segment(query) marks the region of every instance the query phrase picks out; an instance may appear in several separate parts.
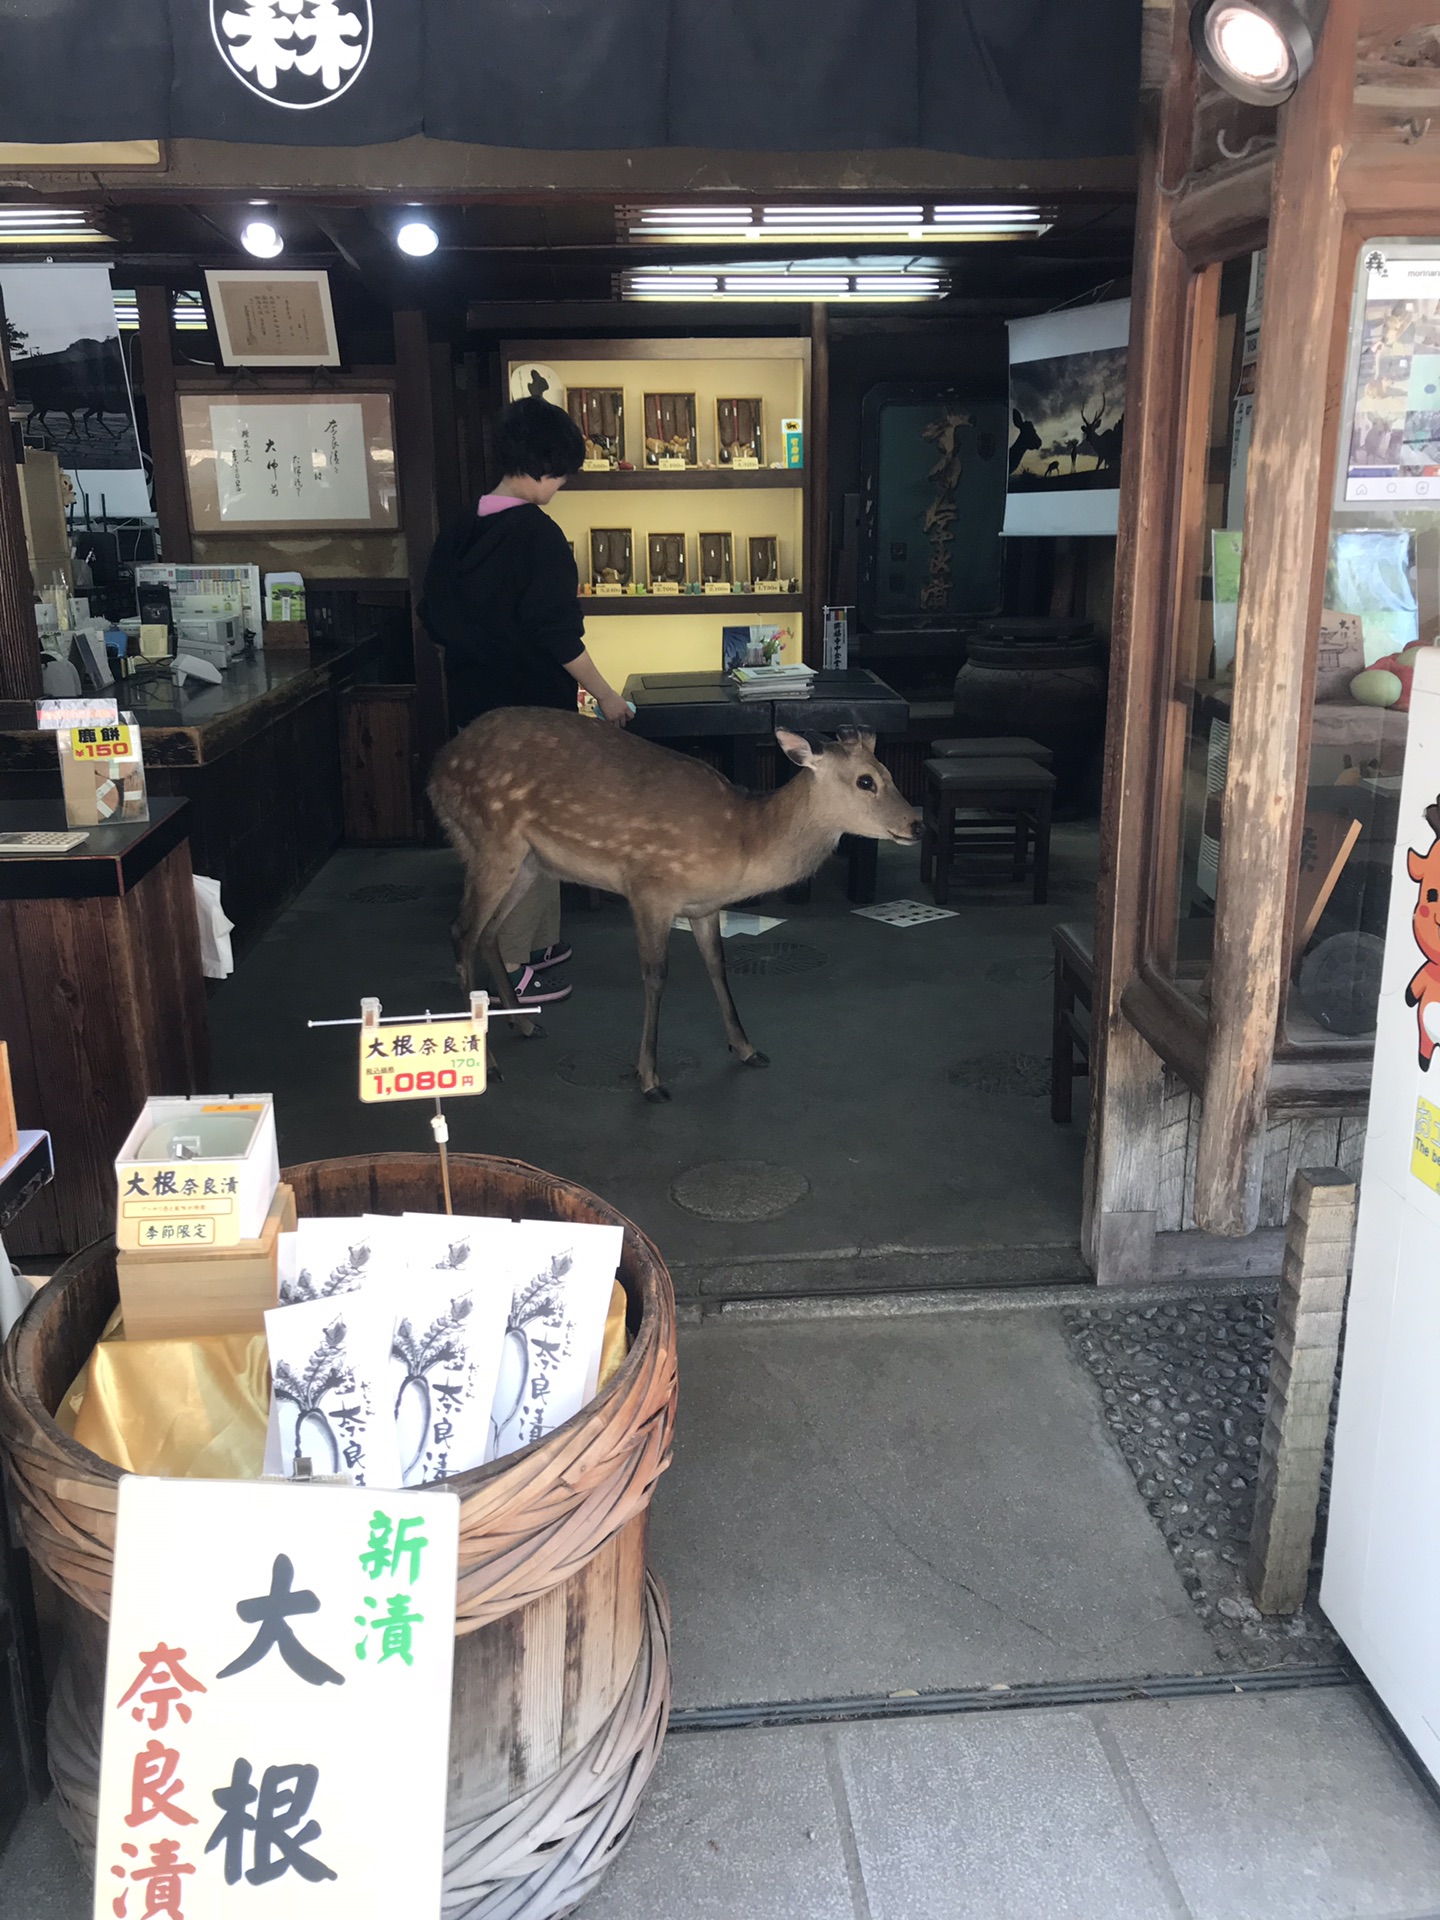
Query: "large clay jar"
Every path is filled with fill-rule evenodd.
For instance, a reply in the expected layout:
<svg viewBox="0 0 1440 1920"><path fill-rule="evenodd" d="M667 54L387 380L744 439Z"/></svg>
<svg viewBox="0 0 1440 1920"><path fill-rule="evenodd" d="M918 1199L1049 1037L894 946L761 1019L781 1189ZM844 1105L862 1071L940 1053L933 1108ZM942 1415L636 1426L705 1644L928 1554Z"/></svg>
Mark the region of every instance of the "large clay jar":
<svg viewBox="0 0 1440 1920"><path fill-rule="evenodd" d="M1088 621L1013 617L987 622L969 643L967 658L955 681L954 704L956 731L969 737L1018 735L1035 739L1053 751L1058 801L1071 805L1098 792L1097 772L1102 754L1106 706L1106 664L1103 646Z"/></svg>

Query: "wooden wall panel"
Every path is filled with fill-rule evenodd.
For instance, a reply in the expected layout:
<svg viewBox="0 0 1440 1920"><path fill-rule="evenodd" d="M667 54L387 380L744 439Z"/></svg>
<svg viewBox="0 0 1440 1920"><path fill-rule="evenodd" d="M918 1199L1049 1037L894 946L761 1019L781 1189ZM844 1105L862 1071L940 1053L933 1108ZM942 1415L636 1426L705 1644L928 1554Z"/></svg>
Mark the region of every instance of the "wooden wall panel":
<svg viewBox="0 0 1440 1920"><path fill-rule="evenodd" d="M201 1091L209 1073L208 1039L189 848L183 842L121 899L0 901L0 1029L10 1046L20 1125L45 1128L53 1137L57 1177L7 1231L7 1244L15 1255L68 1253L113 1230L115 1197L113 1159L148 1094Z"/></svg>
<svg viewBox="0 0 1440 1920"><path fill-rule="evenodd" d="M345 843L359 846L416 843L422 837L416 714L416 688L397 686L356 686L342 696L340 712L341 760Z"/></svg>

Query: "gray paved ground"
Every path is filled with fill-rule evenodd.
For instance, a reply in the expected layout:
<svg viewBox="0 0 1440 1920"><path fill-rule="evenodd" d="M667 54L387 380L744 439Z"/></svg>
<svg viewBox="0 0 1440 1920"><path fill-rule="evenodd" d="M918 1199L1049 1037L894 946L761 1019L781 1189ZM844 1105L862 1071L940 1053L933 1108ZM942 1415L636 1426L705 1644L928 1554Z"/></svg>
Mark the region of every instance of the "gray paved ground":
<svg viewBox="0 0 1440 1920"><path fill-rule="evenodd" d="M1164 1545L1104 1424L1098 1390L1067 1349L1058 1313L1020 1308L1004 1313L749 1326L710 1322L681 1332L681 1412L675 1464L658 1491L651 1552L674 1604L676 1701L685 1706L1014 1682L1213 1670L1219 1664Z"/></svg>
<svg viewBox="0 0 1440 1920"><path fill-rule="evenodd" d="M672 1076L673 1103L652 1107L617 1085L638 1044L641 996L633 933L623 905L567 909L566 933L575 946L573 998L547 1015L547 1039L524 1044L502 1033L494 1051L506 1079L481 1098L451 1104L453 1147L518 1155L595 1188L631 1215L662 1246L683 1291L699 1291L706 1276L696 1265L805 1254L783 1277L788 1290L836 1283L814 1254L859 1248L987 1248L989 1270L971 1278L1076 1278L1083 1126L1052 1127L1039 1063L1049 1053L1050 926L1093 912L1094 830L1058 828L1052 902L1036 908L1022 886L957 890L955 918L904 931L856 918L843 894L843 863L829 863L808 906L766 905L787 920L776 935L824 955L825 965L802 973L735 978L735 993L752 1037L774 1060L769 1072L749 1072L730 1061L693 938L677 932L661 1025L662 1064ZM209 1003L218 1082L276 1092L282 1160L430 1145L420 1108L381 1112L354 1099L353 1036L305 1031L304 1019L353 1013L366 992L397 1012L457 1004L448 931L457 900L458 865L448 851L340 852L248 955ZM809 1189L797 1205L769 1220L726 1223L677 1206L670 1187L686 1169L718 1160L769 1161L801 1173ZM917 894L916 855L882 848L880 898ZM726 942L731 960L744 964L747 935Z"/></svg>
<svg viewBox="0 0 1440 1920"><path fill-rule="evenodd" d="M891 1723L671 1735L626 1851L582 1910L588 1920L1435 1920L1440 1913L1440 1816L1357 1689L1268 1696L997 1713ZM89 1920L87 1883L47 1810L32 1813L0 1868L0 1915L6 1920Z"/></svg>
<svg viewBox="0 0 1440 1920"><path fill-rule="evenodd" d="M1440 1913L1440 1817L1356 1691L960 1716L948 1719L671 1737L626 1855L584 1911L588 1920L970 1920L1423 1920Z"/></svg>

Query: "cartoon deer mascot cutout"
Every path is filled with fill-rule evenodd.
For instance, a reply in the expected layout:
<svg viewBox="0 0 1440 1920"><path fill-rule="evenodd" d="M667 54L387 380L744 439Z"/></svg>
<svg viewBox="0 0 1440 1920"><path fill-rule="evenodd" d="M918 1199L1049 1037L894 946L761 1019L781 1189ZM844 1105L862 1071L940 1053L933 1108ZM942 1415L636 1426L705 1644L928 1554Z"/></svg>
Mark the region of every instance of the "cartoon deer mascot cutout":
<svg viewBox="0 0 1440 1920"><path fill-rule="evenodd" d="M1440 1032L1440 796L1425 812L1425 818L1434 838L1428 851L1422 855L1411 849L1406 856L1410 878L1418 885L1418 896L1412 922L1414 938L1426 960L1405 989L1406 1004L1417 1008L1420 1068L1428 1072Z"/></svg>

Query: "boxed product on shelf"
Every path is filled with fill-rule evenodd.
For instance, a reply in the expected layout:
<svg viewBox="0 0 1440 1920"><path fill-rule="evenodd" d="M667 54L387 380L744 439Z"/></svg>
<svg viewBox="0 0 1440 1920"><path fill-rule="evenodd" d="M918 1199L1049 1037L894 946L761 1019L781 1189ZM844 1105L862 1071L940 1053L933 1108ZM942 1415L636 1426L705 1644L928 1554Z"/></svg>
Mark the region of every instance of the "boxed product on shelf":
<svg viewBox="0 0 1440 1920"><path fill-rule="evenodd" d="M273 1099L269 1093L150 1098L117 1155L117 1244L123 1249L226 1246L260 1238L280 1178Z"/></svg>

